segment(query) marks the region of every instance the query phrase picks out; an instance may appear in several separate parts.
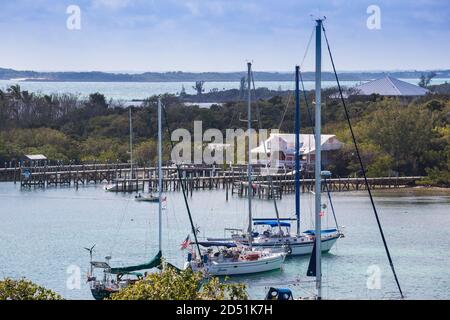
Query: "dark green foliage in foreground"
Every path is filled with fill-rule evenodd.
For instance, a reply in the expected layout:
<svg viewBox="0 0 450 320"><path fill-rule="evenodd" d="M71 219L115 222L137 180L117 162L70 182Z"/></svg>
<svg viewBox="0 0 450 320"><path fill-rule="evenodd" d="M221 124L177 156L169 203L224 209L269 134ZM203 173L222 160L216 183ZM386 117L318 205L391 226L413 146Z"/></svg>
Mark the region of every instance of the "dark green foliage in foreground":
<svg viewBox="0 0 450 320"><path fill-rule="evenodd" d="M450 94L450 83L444 82L446 83L444 83L440 85L434 85L428 86L428 89L432 91L433 92L441 94Z"/></svg>
<svg viewBox="0 0 450 320"><path fill-rule="evenodd" d="M70 95L37 95L22 91L16 85L5 91L0 91L0 163L17 159L28 153L42 153L55 160L82 162L122 162L129 160L128 147L129 136L128 110L105 100L101 94L93 94L86 102ZM437 185L449 185L448 175L450 156L450 96L443 94L432 94L416 99L400 99L375 96L348 99L348 107L362 155L369 176L410 175L426 175L430 178L426 183ZM202 121L203 129L216 128L222 131L239 128L246 129L246 123L239 120L246 117L246 105L244 101L232 101L206 109L195 106L185 106L177 96L165 95L162 100L166 107L171 129L183 128L193 132L194 120ZM342 150L325 155L334 176L360 176L361 172L355 156L342 106L339 100L332 98L336 91L327 88L324 92L323 123L323 133L336 134L338 138L346 144ZM144 108L133 108L135 160L142 165L155 164L157 126L156 97L151 97L144 104ZM260 123L254 126L269 129L279 129L283 132L294 132L294 101L292 92L281 92L269 98L257 100L254 104L254 117L257 118L256 103L260 111ZM312 133L312 126L303 100L302 104L302 133ZM164 130L164 158L168 161L170 152L169 138ZM307 101L312 109L313 92L307 92ZM238 100L239 92L235 91L236 96Z"/></svg>
<svg viewBox="0 0 450 320"><path fill-rule="evenodd" d="M211 278L203 281L203 276L199 273L195 273L189 269L178 271L170 267L166 267L159 273L151 273L145 279L138 281L134 284L123 289L119 292L111 295L110 300L244 300L248 299L245 285L238 283L228 283L220 282L218 278Z"/></svg>
<svg viewBox="0 0 450 320"><path fill-rule="evenodd" d="M5 280L0 280L0 300L62 300L61 296L51 290L45 288L25 279L15 280L9 278L3 279Z"/></svg>

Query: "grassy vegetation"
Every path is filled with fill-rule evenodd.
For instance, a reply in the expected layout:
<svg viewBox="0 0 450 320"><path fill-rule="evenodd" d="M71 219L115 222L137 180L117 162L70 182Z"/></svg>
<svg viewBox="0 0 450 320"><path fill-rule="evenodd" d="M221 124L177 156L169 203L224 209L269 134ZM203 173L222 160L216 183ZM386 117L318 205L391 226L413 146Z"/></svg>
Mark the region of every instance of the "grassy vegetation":
<svg viewBox="0 0 450 320"><path fill-rule="evenodd" d="M15 280L10 278L6 278L0 281L0 300L62 300L63 298L58 294L51 290L38 285L26 279Z"/></svg>
<svg viewBox="0 0 450 320"><path fill-rule="evenodd" d="M247 300L248 296L245 284L220 282L216 276L208 279L204 279L201 273L195 273L190 269L178 271L170 267L166 267L159 273L151 273L144 279L138 281L134 284L125 288L118 292L111 295L110 300Z"/></svg>
<svg viewBox="0 0 450 320"><path fill-rule="evenodd" d="M15 86L0 92L0 163L17 159L28 153L42 153L55 160L82 162L87 161L112 162L128 160L128 110L105 99L101 94L92 94L88 100L82 101L72 95L39 95L28 93ZM348 107L369 176L405 175L428 175L427 185L449 186L450 146L450 94L432 94L418 99L399 99L375 96L348 100ZM239 120L240 116L245 117L246 107L244 102L228 102L220 106L215 104L209 109L203 109L196 106L184 106L177 96L165 95L163 101L167 108L168 119L172 128L184 128L193 131L193 120L203 120L203 129L216 128L224 131L228 128L245 128L246 124ZM336 91L324 90L323 123L323 132L334 134L347 145L341 150L331 155L329 168L338 176L360 175L342 106L338 100L331 98ZM155 163L157 130L156 97L150 97L142 108L133 108L133 116L135 143L135 159L141 164ZM284 132L294 132L294 109L292 95L284 93L267 99L261 99L256 102L260 110L261 128L279 128ZM304 104L302 100L302 133L312 133L312 127ZM169 149L168 137L165 136L164 158L168 159ZM313 93L308 91L307 100L312 105Z"/></svg>
<svg viewBox="0 0 450 320"><path fill-rule="evenodd" d="M161 272L155 273L151 273L145 278L111 295L110 300L247 300L248 296L245 284L237 283L229 283L226 281L221 281L216 277L204 279L202 273L195 273L190 269L178 271L171 267L164 267ZM0 300L62 300L63 297L51 290L36 284L26 279L21 279L17 280L9 278L0 280Z"/></svg>

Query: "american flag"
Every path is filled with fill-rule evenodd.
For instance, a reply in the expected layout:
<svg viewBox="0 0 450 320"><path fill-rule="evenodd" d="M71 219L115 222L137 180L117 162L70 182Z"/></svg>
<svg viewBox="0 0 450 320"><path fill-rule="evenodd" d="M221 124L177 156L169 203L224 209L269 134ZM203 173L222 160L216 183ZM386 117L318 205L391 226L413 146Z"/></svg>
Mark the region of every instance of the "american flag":
<svg viewBox="0 0 450 320"><path fill-rule="evenodd" d="M186 238L180 245L180 249L182 250L187 249L190 243L190 235L188 234Z"/></svg>

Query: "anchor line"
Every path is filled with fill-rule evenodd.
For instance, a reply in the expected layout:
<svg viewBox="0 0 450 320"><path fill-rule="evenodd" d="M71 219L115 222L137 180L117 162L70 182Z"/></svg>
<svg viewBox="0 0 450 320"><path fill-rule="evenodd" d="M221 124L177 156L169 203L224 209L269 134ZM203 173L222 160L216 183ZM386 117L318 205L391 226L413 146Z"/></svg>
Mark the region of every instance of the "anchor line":
<svg viewBox="0 0 450 320"><path fill-rule="evenodd" d="M336 70L333 57L325 29L322 23L322 28L326 42L328 51L333 69L339 92L341 102L342 102L345 114L357 156L363 176L370 200L380 233L389 263L402 300L404 297L394 266L383 230L381 223L375 204L368 181L364 165L361 157L356 139L351 122L348 110L344 99L342 90Z"/></svg>

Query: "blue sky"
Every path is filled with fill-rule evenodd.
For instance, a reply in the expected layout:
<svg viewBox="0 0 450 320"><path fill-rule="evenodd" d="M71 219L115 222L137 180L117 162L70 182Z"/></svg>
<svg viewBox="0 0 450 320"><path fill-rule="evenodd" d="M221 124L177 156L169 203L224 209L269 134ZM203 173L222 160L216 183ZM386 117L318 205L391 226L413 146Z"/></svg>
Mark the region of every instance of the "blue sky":
<svg viewBox="0 0 450 320"><path fill-rule="evenodd" d="M0 25L2 36L0 55L0 66L18 69L52 70L151 71L235 71L245 69L246 60L253 60L255 70L278 71L288 71L301 61L314 24L312 16L327 16L325 23L338 70L422 70L450 68L449 58L450 46L450 2L446 0L352 0L186 0L1 0ZM66 27L66 8L70 5L78 5L81 9L81 30L69 31ZM369 15L366 11L369 5L379 5L381 12L381 30L369 30L365 24ZM304 70L313 70L313 57L311 49L303 65ZM324 69L329 69L329 63L325 62Z"/></svg>

